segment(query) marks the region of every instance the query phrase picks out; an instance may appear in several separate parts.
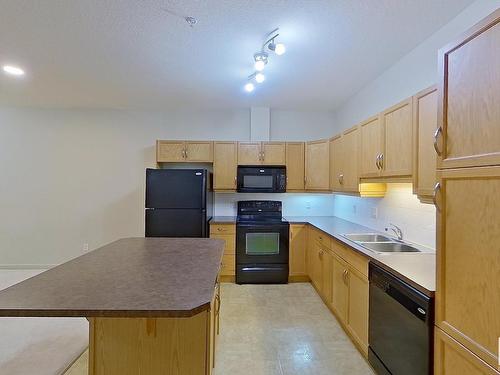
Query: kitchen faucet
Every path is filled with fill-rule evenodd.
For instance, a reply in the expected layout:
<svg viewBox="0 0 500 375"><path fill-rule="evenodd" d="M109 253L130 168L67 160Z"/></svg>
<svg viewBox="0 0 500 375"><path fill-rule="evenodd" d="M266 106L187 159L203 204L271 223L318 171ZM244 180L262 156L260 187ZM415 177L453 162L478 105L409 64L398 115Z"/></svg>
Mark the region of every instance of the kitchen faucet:
<svg viewBox="0 0 500 375"><path fill-rule="evenodd" d="M403 240L403 233L402 229L394 224L390 223L388 224L393 227L391 228L386 227L385 230L386 231L388 231L390 228L396 235L398 240Z"/></svg>

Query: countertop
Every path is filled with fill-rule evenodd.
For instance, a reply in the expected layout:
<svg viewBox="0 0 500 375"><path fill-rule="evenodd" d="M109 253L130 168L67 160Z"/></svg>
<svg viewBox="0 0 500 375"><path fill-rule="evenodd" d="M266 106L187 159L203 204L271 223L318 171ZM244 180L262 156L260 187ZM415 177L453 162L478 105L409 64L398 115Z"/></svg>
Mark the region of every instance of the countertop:
<svg viewBox="0 0 500 375"><path fill-rule="evenodd" d="M377 254L342 236L342 234L353 233L380 233L373 229L344 220L334 216L288 216L284 218L291 223L306 223L311 225L331 236L365 256L375 263L406 282L419 291L428 296L433 297L436 286L436 256L434 250L417 245L415 246L424 252L418 253ZM212 222L217 223L235 223L237 218L230 216L220 217L222 221L218 221L219 217L212 218Z"/></svg>
<svg viewBox="0 0 500 375"><path fill-rule="evenodd" d="M224 241L214 239L161 238L129 238L116 241L1 291L0 292L0 316L5 317L176 317L189 317L209 308L222 258Z"/></svg>

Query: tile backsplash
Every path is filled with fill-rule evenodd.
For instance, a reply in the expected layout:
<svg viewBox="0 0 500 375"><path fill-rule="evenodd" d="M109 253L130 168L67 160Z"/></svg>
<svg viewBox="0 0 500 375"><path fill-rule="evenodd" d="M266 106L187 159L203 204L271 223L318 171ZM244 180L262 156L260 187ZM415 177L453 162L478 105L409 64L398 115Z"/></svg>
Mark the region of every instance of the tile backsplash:
<svg viewBox="0 0 500 375"><path fill-rule="evenodd" d="M435 232L436 228L435 209L434 205L421 203L416 196L412 194L412 184L408 183L392 183L387 185L387 191L384 198L363 198L340 195L334 195L333 215L383 232L388 225L392 223L402 228L406 240L423 245L435 249Z"/></svg>
<svg viewBox="0 0 500 375"><path fill-rule="evenodd" d="M242 200L278 200L283 202L283 216L331 216L334 209L333 205L334 199L333 194L282 193L261 193L257 194L247 193L215 193L215 216L235 216L237 209L237 201Z"/></svg>

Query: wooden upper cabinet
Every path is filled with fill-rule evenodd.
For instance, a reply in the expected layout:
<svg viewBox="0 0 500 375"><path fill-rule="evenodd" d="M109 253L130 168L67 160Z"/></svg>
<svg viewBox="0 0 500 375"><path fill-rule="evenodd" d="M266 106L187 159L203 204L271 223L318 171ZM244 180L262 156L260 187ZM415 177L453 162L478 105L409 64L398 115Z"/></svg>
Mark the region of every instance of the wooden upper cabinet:
<svg viewBox="0 0 500 375"><path fill-rule="evenodd" d="M157 162L213 162L213 142L209 141L169 141L157 140Z"/></svg>
<svg viewBox="0 0 500 375"><path fill-rule="evenodd" d="M261 164L261 142L238 142L238 165L257 165Z"/></svg>
<svg viewBox="0 0 500 375"><path fill-rule="evenodd" d="M286 161L286 142L238 142L238 165L285 165Z"/></svg>
<svg viewBox="0 0 500 375"><path fill-rule="evenodd" d="M383 152L382 129L381 119L379 115L370 118L359 125L360 137L360 142L359 159L360 165L360 177L376 177L380 176L381 170L379 160Z"/></svg>
<svg viewBox="0 0 500 375"><path fill-rule="evenodd" d="M286 164L287 182L286 191L304 191L305 163L305 144L302 142L286 142Z"/></svg>
<svg viewBox="0 0 500 375"><path fill-rule="evenodd" d="M436 154L433 145L433 137L437 127L437 87L433 86L418 93L413 97L414 151L413 189L418 198L425 203L432 203L433 190L437 181L436 174Z"/></svg>
<svg viewBox="0 0 500 375"><path fill-rule="evenodd" d="M343 160L342 139L340 134L336 136L331 138L329 142L330 166L330 190L337 192L342 191L342 177L341 177L343 169Z"/></svg>
<svg viewBox="0 0 500 375"><path fill-rule="evenodd" d="M214 142L214 190L236 190L237 163L238 143L236 142Z"/></svg>
<svg viewBox="0 0 500 375"><path fill-rule="evenodd" d="M262 142L261 148L262 156L262 164L267 165L286 165L286 142Z"/></svg>
<svg viewBox="0 0 500 375"><path fill-rule="evenodd" d="M310 141L306 143L306 160L305 164L306 182L306 190L329 191L329 141L327 140Z"/></svg>
<svg viewBox="0 0 500 375"><path fill-rule="evenodd" d="M168 141L158 140L156 146L156 156L157 162L184 162L184 157L185 141Z"/></svg>
<svg viewBox="0 0 500 375"><path fill-rule="evenodd" d="M500 326L500 197L500 166L490 167L447 169L438 171L440 186L436 193L437 217L437 277L436 300L436 325L483 360L498 370Z"/></svg>
<svg viewBox="0 0 500 375"><path fill-rule="evenodd" d="M358 167L359 145L359 129L357 126L345 131L342 136L342 187L344 192L359 192L359 171Z"/></svg>
<svg viewBox="0 0 500 375"><path fill-rule="evenodd" d="M185 144L185 161L196 162L213 162L213 142L209 141L186 141Z"/></svg>
<svg viewBox="0 0 500 375"><path fill-rule="evenodd" d="M438 158L438 168L450 168L495 165L500 165L500 19L500 10L497 10L455 41L439 51L439 65L440 73L438 91L438 124L440 132L437 136L437 148L441 154Z"/></svg>
<svg viewBox="0 0 500 375"><path fill-rule="evenodd" d="M381 157L381 165L382 175L388 177L403 177L412 175L413 161L413 142L412 99L409 98L386 110L381 115L382 127L384 136L383 137L384 150Z"/></svg>

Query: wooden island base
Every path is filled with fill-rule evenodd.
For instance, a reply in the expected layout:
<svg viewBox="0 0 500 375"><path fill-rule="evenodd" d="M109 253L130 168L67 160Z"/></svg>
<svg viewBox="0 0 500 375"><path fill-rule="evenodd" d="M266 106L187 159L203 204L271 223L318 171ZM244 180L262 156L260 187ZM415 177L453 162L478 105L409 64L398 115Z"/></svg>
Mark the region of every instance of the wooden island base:
<svg viewBox="0 0 500 375"><path fill-rule="evenodd" d="M89 375L135 375L139 374L158 375L203 375L210 374L213 364L213 344L214 322L211 318L211 311L204 311L190 318L89 318L90 327L89 352Z"/></svg>

